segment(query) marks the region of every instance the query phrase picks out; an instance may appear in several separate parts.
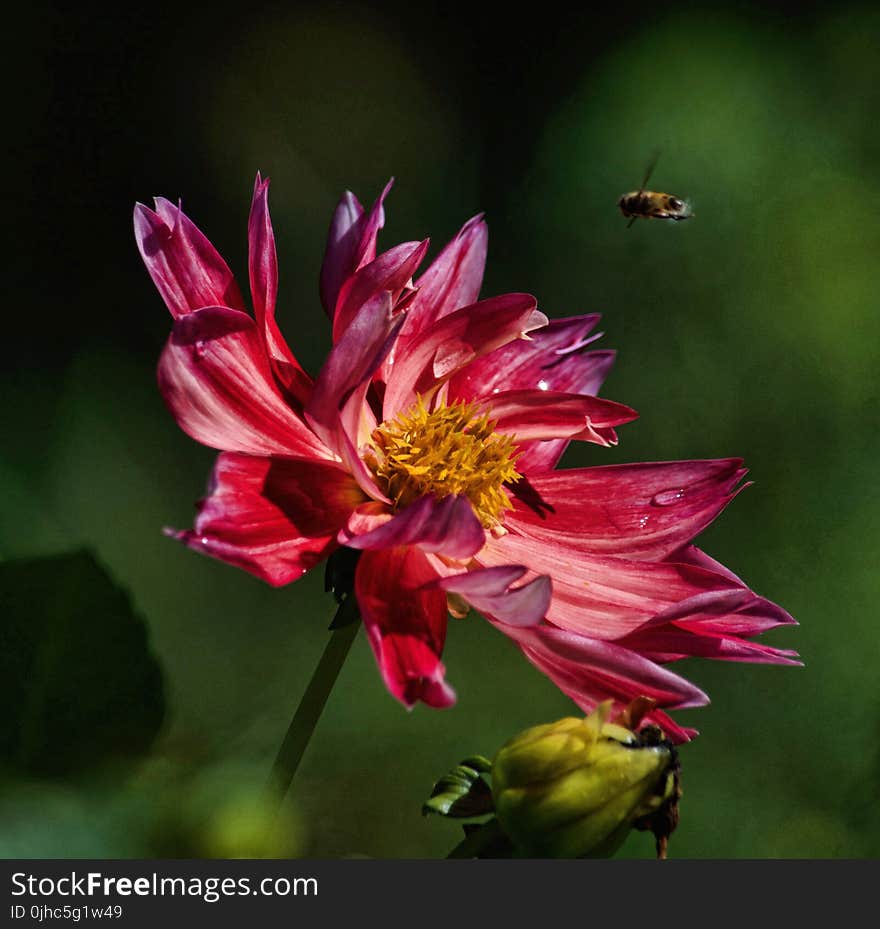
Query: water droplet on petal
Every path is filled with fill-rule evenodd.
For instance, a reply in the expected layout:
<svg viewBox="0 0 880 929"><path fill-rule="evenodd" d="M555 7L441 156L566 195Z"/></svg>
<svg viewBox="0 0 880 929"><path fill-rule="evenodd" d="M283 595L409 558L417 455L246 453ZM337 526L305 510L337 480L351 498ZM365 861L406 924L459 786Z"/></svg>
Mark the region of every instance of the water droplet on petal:
<svg viewBox="0 0 880 929"><path fill-rule="evenodd" d="M652 497L651 502L654 505L663 507L677 504L684 498L685 494L684 489L672 489L659 492Z"/></svg>
<svg viewBox="0 0 880 929"><path fill-rule="evenodd" d="M649 521L649 516L645 515L639 518L638 525L639 529L645 529Z"/></svg>
<svg viewBox="0 0 880 929"><path fill-rule="evenodd" d="M549 384L545 379L540 379L537 385L538 389L545 391L549 389Z"/></svg>

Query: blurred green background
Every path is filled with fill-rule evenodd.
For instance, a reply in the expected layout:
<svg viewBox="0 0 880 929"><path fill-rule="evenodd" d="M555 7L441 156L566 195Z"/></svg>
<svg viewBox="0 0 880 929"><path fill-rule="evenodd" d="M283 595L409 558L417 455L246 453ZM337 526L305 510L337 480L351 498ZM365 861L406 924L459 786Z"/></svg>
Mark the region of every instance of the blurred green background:
<svg viewBox="0 0 880 929"><path fill-rule="evenodd" d="M605 345L620 351L604 393L641 411L616 449L574 448L566 465L743 455L755 482L700 540L704 547L802 622L766 639L802 651L802 670L693 661L678 667L712 695L711 707L677 715L703 733L682 751L685 795L672 857L856 857L880 855L880 718L878 604L880 254L880 14L871 5L627 3L602 16L538 9L528 21L446 4L255 3L196 11L179 4L32 6L6 32L7 119L15 162L6 171L7 248L0 554L16 578L15 560L90 548L101 567L78 571L79 561L50 562L0 619L6 678L25 639L35 656L20 692L5 691L7 749L14 720L30 720L29 750L7 751L0 807L0 852L4 857L251 855L433 857L445 854L461 835L454 824L420 818L419 807L435 779L468 753L493 751L522 727L572 713L573 706L478 616L451 624L445 663L460 700L452 711L404 710L385 692L362 634L354 646L279 823L261 806L259 789L325 639L332 608L318 573L277 591L242 572L192 554L162 536L162 525L188 526L215 455L181 434L157 394L154 369L170 320L137 255L131 232L131 205L157 195L178 198L246 282L246 217L255 170L268 174L281 267L279 320L302 363L315 372L330 343L316 284L327 224L342 189L370 202L394 174L384 244L430 235L436 249L473 213L487 211L491 247L484 292L532 291L550 317L600 311ZM74 728L79 699L35 713L62 640L87 662L73 693L107 693L109 715L132 730L125 744L84 746ZM697 218L687 223L638 222L630 231L614 206L620 193L637 187L651 153L663 150L651 186L692 200ZM77 764L42 764L35 718L81 745ZM141 651L142 675L120 677L113 613ZM96 617L90 586L112 581L130 596L108 594L109 612ZM634 833L622 854L650 858L652 838ZM74 624L62 606L80 597Z"/></svg>

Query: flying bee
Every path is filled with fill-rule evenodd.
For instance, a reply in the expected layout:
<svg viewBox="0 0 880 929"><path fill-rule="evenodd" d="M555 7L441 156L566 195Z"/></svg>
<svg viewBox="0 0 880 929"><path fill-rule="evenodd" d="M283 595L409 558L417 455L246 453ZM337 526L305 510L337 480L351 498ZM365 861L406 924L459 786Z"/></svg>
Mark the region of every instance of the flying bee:
<svg viewBox="0 0 880 929"><path fill-rule="evenodd" d="M618 206L624 216L631 217L627 228L631 227L637 218L655 218L679 221L691 218L693 214L688 203L667 193L653 191L645 189L659 157L655 156L649 166L639 190L630 192L621 196L618 202Z"/></svg>

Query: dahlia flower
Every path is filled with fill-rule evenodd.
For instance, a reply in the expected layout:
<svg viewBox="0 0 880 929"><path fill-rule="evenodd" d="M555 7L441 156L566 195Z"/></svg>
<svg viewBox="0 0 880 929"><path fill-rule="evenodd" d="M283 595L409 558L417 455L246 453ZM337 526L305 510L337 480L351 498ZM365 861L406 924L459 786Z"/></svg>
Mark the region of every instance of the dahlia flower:
<svg viewBox="0 0 880 929"><path fill-rule="evenodd" d="M179 207L160 197L152 210L138 203L133 220L140 253L175 322L157 369L162 396L184 432L221 452L192 530L171 533L190 547L241 568L276 586L295 581L341 546L359 551L353 591L379 669L389 691L405 705L451 706L455 698L441 661L448 617L475 609L519 646L525 656L587 712L609 698L617 711L642 695L657 703L649 718L679 742L692 735L662 711L707 703L705 693L664 666L686 656L792 664L794 654L751 641L752 636L793 619L690 543L732 499L745 473L738 458L554 470L569 440L616 444L615 428L637 417L629 407L595 396L614 359L613 351L586 351L599 316L589 315L548 321L531 295L515 293L478 301L486 256L487 228L480 216L472 218L419 276L429 241L404 243L376 253L388 187L368 211L348 192L335 209L320 277L320 295L332 326L333 348L315 379L302 370L275 319L278 269L265 180L257 176L248 223L251 316L231 271L213 246Z"/></svg>

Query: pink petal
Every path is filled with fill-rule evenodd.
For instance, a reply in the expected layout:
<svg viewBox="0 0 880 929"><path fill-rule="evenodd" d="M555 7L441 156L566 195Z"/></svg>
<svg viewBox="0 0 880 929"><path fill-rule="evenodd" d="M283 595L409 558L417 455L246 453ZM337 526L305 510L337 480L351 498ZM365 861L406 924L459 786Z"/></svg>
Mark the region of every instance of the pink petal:
<svg viewBox="0 0 880 929"><path fill-rule="evenodd" d="M692 539L708 526L738 492L737 485L745 474L740 458L713 460L635 464L564 470L531 476L511 488L515 501L515 512L506 516L505 523L518 534L586 553L622 555L630 559L661 560Z"/></svg>
<svg viewBox="0 0 880 929"><path fill-rule="evenodd" d="M395 517L388 505L374 500L370 500L361 504L353 511L340 531L338 539L345 546L352 537L364 535L382 526Z"/></svg>
<svg viewBox="0 0 880 929"><path fill-rule="evenodd" d="M392 303L396 303L421 262L428 247L428 240L421 242L406 242L379 255L371 262L363 266L345 282L340 292L333 321L333 341L337 344L365 304L385 290L391 293Z"/></svg>
<svg viewBox="0 0 880 929"><path fill-rule="evenodd" d="M201 502L193 530L170 533L193 549L244 569L275 586L293 582L337 548L336 534L353 509L363 501L363 494L346 470L330 462L263 458L225 452L219 456L213 472L208 496Z"/></svg>
<svg viewBox="0 0 880 929"><path fill-rule="evenodd" d="M540 647L535 648L525 647L521 649L525 657L552 681L565 694L569 697L586 713L592 712L598 704L608 699L613 701L613 715L621 712L634 698L646 696L640 683L603 673L597 656L595 665L584 665L576 661L566 661ZM668 738L674 742L686 742L697 734L696 730L681 727L660 709L656 708L643 717L642 723L652 723L661 727ZM664 705L675 704L674 699L662 701Z"/></svg>
<svg viewBox="0 0 880 929"><path fill-rule="evenodd" d="M350 432L346 423L351 419L346 415L352 400L356 402L361 409L364 405L356 390L340 417L341 427L337 435L340 457L365 494L373 500L388 505L391 501L379 487L373 474L359 453L358 449L350 436L354 432ZM368 415L368 410L364 408L362 412L364 416Z"/></svg>
<svg viewBox="0 0 880 929"><path fill-rule="evenodd" d="M563 664L573 662L578 666L593 665L592 676L622 685L634 696L642 695L655 699L660 706L673 706L680 709L701 706L709 702L708 696L694 684L619 644L589 638L547 624L518 630L511 637L522 644L532 648Z"/></svg>
<svg viewBox="0 0 880 929"><path fill-rule="evenodd" d="M528 294L508 294L471 305L446 316L422 333L398 344L395 349L395 357L387 382L383 407L383 418L387 420L410 408L418 395L425 396L451 377L458 369L509 341L527 337L527 333L546 324L546 317L536 309L535 299Z"/></svg>
<svg viewBox="0 0 880 929"><path fill-rule="evenodd" d="M149 273L174 318L208 306L225 306L244 311L245 307L240 291L228 266L210 242L181 210L163 198L157 198L155 212L142 204L136 204L134 212L134 229L138 248Z"/></svg>
<svg viewBox="0 0 880 929"><path fill-rule="evenodd" d="M754 635L782 625L797 625L796 620L782 608L768 600L759 596L737 580L735 587L725 590L707 591L675 604L653 618L650 625L674 623L680 627L700 632L742 635ZM730 581L727 575L715 575Z"/></svg>
<svg viewBox="0 0 880 929"><path fill-rule="evenodd" d="M487 253L488 229L480 214L467 222L456 236L443 250L415 283L418 291L410 307L404 337L417 334L448 314L477 300L482 283Z"/></svg>
<svg viewBox="0 0 880 929"><path fill-rule="evenodd" d="M365 215L363 208L355 195L350 192L345 193L338 204L331 222L324 259L320 276L320 287L321 299L326 312L333 319L340 290L345 282L359 267L375 259L377 234L384 224L384 214L383 203L393 183L393 178L388 183L369 213Z"/></svg>
<svg viewBox="0 0 880 929"><path fill-rule="evenodd" d="M512 435L521 441L554 439L559 438L583 440L606 446L616 444L617 438L613 427L632 421L639 416L636 411L622 404L595 397L530 389L505 391L475 399L496 422L496 431Z"/></svg>
<svg viewBox="0 0 880 929"><path fill-rule="evenodd" d="M533 332L529 341L514 341L491 352L459 371L450 382L450 395L462 399L471 399L488 394L494 390L529 389L551 390L581 394L596 394L614 359L613 351L583 352L584 348L600 337L601 333L587 337L600 319L599 313L550 321L545 327Z"/></svg>
<svg viewBox="0 0 880 929"><path fill-rule="evenodd" d="M384 203L394 183L393 177L388 180L380 195L365 218L354 254L355 262L352 270L355 271L374 260L376 256L378 233L384 225L385 220L384 209Z"/></svg>
<svg viewBox="0 0 880 929"><path fill-rule="evenodd" d="M746 586L744 582L728 568L694 545L687 545L670 555L669 560L683 563L687 563L723 574L741 585Z"/></svg>
<svg viewBox="0 0 880 929"><path fill-rule="evenodd" d="M363 306L342 337L332 349L319 374L306 410L306 418L322 441L341 455L345 443L341 440L342 424L340 417L342 407L356 389L361 388L364 394L372 376L392 346L403 323L403 315L393 313L391 294L384 291L377 294ZM356 446L357 436L349 434L350 443Z"/></svg>
<svg viewBox="0 0 880 929"><path fill-rule="evenodd" d="M354 514L353 518L339 533L340 543L356 549L373 549L415 545L426 552L437 553L456 560L468 559L478 552L484 544L486 534L467 498L450 495L441 499L428 495L419 499L380 525L375 526L375 519L368 519L369 530L358 535L358 530L364 528L364 518L361 512Z"/></svg>
<svg viewBox="0 0 880 929"><path fill-rule="evenodd" d="M601 337L601 333L588 335L600 319L598 313L550 321L547 326L531 333L531 341L517 340L499 348L462 369L450 380L449 391L451 398L468 400L497 391L530 388L577 394L597 394L617 354L613 350L584 351L585 347ZM568 439L521 443L518 461L523 472L531 474L552 470L557 464L568 444Z"/></svg>
<svg viewBox="0 0 880 929"><path fill-rule="evenodd" d="M546 615L551 623L576 635L614 642L660 663L691 655L790 664L795 653L747 642L739 636L751 635L793 620L779 607L753 593L736 579L692 564L634 561L617 557L583 555L563 546L554 546L532 539L524 539L511 532L499 540L490 540L476 559L481 564L500 564L506 561L521 562L532 571L551 575L553 582L553 597Z"/></svg>
<svg viewBox="0 0 880 929"><path fill-rule="evenodd" d="M600 701L611 698L614 702L614 708L618 713L634 698L645 695L656 701L658 707L686 708L704 705L709 702L705 693L683 678L618 644L595 640L558 629L549 624L523 628L494 624L519 645L525 656L586 712L591 711ZM644 718L661 726L669 737L676 741L687 741L695 732L680 727L659 710L654 710Z"/></svg>
<svg viewBox="0 0 880 929"><path fill-rule="evenodd" d="M441 590L428 586L436 577L424 554L414 547L366 550L359 560L356 573L355 591L363 622L381 674L390 693L410 709L419 700L433 707L449 707L455 702L454 690L444 681L445 669L440 660L445 639L447 620L446 597Z"/></svg>
<svg viewBox="0 0 880 929"><path fill-rule="evenodd" d="M478 564L489 566L513 563L526 565L533 573L550 575L553 582L553 597L546 617L557 626L601 640L615 640L632 632L666 610L707 591L737 590L741 588L725 577L688 565L639 561L597 555L591 556L560 546L522 537L510 532L499 539L489 539L477 557Z"/></svg>
<svg viewBox="0 0 880 929"><path fill-rule="evenodd" d="M302 407L311 395L312 381L296 360L280 332L275 317L278 282L278 270L274 234L268 208L268 195L269 179L263 180L257 173L248 227L250 285L257 323L275 374L291 396Z"/></svg>
<svg viewBox="0 0 880 929"><path fill-rule="evenodd" d="M666 624L644 628L620 640L618 644L632 649L656 662L665 663L688 657L698 657L722 660L800 666L796 651L776 648L740 638L729 631L708 634L693 627L685 629L672 624Z"/></svg>
<svg viewBox="0 0 880 929"><path fill-rule="evenodd" d="M440 579L436 584L443 590L461 595L474 609L504 624L526 626L538 624L546 615L552 595L552 585L549 576L539 576L518 587L510 586L527 573L527 569L519 564L483 569L477 569Z"/></svg>
<svg viewBox="0 0 880 929"><path fill-rule="evenodd" d="M274 380L253 319L242 312L223 307L210 307L195 311L178 319L160 358L158 373L159 387L166 402L182 429L197 441L217 449L254 454L327 459L331 454L285 402Z"/></svg>
<svg viewBox="0 0 880 929"><path fill-rule="evenodd" d="M357 264L355 254L362 230L364 210L356 196L347 190L338 203L331 221L325 252L320 274L320 290L321 300L327 314L332 318L341 284L354 272Z"/></svg>

